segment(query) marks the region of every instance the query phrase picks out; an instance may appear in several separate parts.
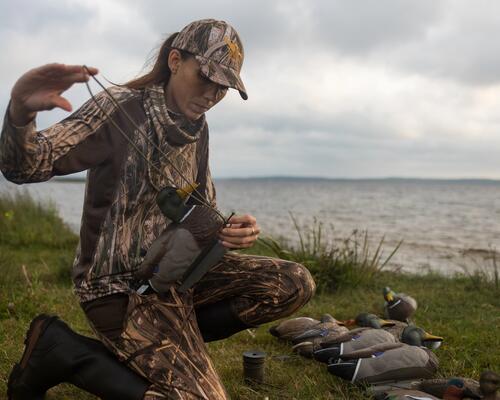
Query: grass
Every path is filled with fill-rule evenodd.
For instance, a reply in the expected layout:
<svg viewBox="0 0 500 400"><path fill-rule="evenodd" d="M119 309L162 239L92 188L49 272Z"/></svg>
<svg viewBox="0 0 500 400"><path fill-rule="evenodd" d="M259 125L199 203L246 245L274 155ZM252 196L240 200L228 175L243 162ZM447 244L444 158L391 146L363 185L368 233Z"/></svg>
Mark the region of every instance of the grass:
<svg viewBox="0 0 500 400"><path fill-rule="evenodd" d="M445 337L445 342L437 352L440 362L440 376L460 375L477 378L484 368L497 368L500 363L500 297L500 293L493 280L482 279L480 283L465 275L448 278L435 274L420 276L396 273L379 269L386 258L379 258L379 264L370 262L379 251L369 252L362 235L358 241L358 254L354 257L353 242L349 242L350 252L341 246L340 252L350 256L338 256L339 260L366 260L366 264L359 271L365 272L370 264L378 269L366 279L355 278L351 287L342 281L332 287L319 281L321 289L312 301L296 314L318 317L323 313L330 313L339 319L348 319L363 311L380 313L382 309L381 289L386 285L411 294L420 302L414 321L432 333ZM13 363L19 360L23 347L24 334L32 318L42 312L58 314L76 330L84 335L92 335L71 288L70 271L77 238L62 222L53 209L40 206L25 194L15 199L0 198L0 398L5 398L7 378ZM366 399L367 395L362 390L328 374L325 367L310 360L294 357L286 343L279 342L267 332L270 323L251 332L244 331L224 341L209 344L209 350L232 399L353 399ZM243 384L241 353L251 349L258 349L267 352L266 371L266 384L257 387ZM303 247L289 248L279 242L274 250L264 243L254 247L252 252L268 255L278 250L288 257L306 256L304 262L314 261L314 247L308 248L307 232L303 232ZM69 385L60 385L50 391L47 399L95 399L90 395ZM335 249L319 242L328 255ZM318 265L310 267L322 273L321 262L315 261ZM328 259L326 255L316 254L317 259ZM335 262L327 268L337 268Z"/></svg>
<svg viewBox="0 0 500 400"><path fill-rule="evenodd" d="M346 238L334 240L327 240L326 237L334 237L334 229L331 225L329 235L325 236L325 228L323 223L314 218L311 226L301 227L292 214L290 214L298 237L298 245L292 246L287 239L277 240L270 238L264 238L259 241L264 247L271 251L271 255L284 259L291 260L306 265L314 277L320 291L333 291L346 288L350 289L371 282L374 277L381 272L400 247L402 241L385 257L383 257L384 238L379 240L374 251L371 251L370 241L367 231L362 232L355 230Z"/></svg>

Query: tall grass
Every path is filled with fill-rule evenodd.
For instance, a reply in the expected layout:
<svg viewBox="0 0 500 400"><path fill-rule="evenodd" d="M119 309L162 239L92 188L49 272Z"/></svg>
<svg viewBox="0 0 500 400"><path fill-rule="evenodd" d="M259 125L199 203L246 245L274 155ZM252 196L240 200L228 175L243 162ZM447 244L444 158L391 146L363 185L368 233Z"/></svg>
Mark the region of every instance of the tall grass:
<svg viewBox="0 0 500 400"><path fill-rule="evenodd" d="M13 194L0 194L0 301L4 292L4 294L27 282L29 288L35 288L41 282L60 283L70 288L71 282L71 269L78 238L62 220L52 204L36 202L26 191L20 191Z"/></svg>
<svg viewBox="0 0 500 400"><path fill-rule="evenodd" d="M320 290L334 290L345 287L352 288L370 282L376 274L383 270L402 244L400 241L385 258L383 254L384 238L381 238L373 250L368 232L355 230L346 238L338 240L331 240L334 235L334 229L330 225L330 232L325 232L324 224L315 218L310 226L301 227L294 216L290 213L298 238L298 245L290 245L288 241L269 238L264 238L259 241L280 258L291 260L301 263L308 267L313 275Z"/></svg>
<svg viewBox="0 0 500 400"><path fill-rule="evenodd" d="M474 288L477 289L492 287L496 290L500 292L500 267L498 257L499 254L495 248L491 247L489 251L479 259L471 257L466 258L464 253L464 262L460 265L464 273L468 278Z"/></svg>
<svg viewBox="0 0 500 400"><path fill-rule="evenodd" d="M36 201L31 197L27 191L20 191L13 194L0 194L0 244L4 245L19 246L40 246L56 248L60 247L64 247L69 244L74 244L76 240L76 236L70 229L60 218L53 204L43 204Z"/></svg>

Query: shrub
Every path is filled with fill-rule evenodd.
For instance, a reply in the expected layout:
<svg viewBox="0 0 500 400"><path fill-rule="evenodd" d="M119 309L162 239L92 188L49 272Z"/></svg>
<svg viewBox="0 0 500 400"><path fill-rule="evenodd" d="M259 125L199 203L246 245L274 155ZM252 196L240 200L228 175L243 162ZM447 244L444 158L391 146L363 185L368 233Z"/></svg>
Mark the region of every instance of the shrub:
<svg viewBox="0 0 500 400"><path fill-rule="evenodd" d="M38 246L61 247L71 244L76 244L77 237L63 221L59 216L53 204L42 204L34 200L27 191L11 194L0 194L0 244L4 245L21 246Z"/></svg>
<svg viewBox="0 0 500 400"><path fill-rule="evenodd" d="M387 264L399 248L402 243L401 241L384 260L382 253L384 238L380 239L374 251L371 250L368 232L355 230L346 238L339 240L330 240L325 236L323 223L315 218L311 226L303 228L299 226L294 216L290 214L296 231L298 235L298 245L291 245L283 239L264 238L259 241L279 258L295 261L307 266L314 277L319 290L334 290L344 287L355 287L370 282L376 274L380 272ZM333 237L334 230L331 226L332 235L327 236Z"/></svg>

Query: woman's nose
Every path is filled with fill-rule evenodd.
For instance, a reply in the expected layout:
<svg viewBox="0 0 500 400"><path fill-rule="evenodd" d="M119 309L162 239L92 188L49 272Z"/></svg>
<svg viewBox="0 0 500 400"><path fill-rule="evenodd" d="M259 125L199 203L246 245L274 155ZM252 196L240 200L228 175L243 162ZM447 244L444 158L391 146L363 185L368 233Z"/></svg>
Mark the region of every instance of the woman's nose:
<svg viewBox="0 0 500 400"><path fill-rule="evenodd" d="M207 100L214 103L220 100L225 94L227 90L227 89L220 85L213 83L211 83L207 89L206 93L205 91L205 96Z"/></svg>

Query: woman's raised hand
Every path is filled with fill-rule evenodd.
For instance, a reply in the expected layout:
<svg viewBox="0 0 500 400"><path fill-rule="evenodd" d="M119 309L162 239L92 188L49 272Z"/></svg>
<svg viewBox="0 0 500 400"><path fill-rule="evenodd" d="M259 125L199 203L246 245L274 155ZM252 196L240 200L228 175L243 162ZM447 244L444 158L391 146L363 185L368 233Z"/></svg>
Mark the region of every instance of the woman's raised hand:
<svg viewBox="0 0 500 400"><path fill-rule="evenodd" d="M67 111L71 111L72 107L69 101L60 95L74 84L88 81L89 75L94 75L98 73L97 68L89 67L86 69L80 65L67 65L54 63L42 66L28 71L18 79L13 88L11 94L11 102L9 110L9 115L11 122L15 125L23 126L30 122L35 116L38 111L49 110L57 107Z"/></svg>

